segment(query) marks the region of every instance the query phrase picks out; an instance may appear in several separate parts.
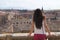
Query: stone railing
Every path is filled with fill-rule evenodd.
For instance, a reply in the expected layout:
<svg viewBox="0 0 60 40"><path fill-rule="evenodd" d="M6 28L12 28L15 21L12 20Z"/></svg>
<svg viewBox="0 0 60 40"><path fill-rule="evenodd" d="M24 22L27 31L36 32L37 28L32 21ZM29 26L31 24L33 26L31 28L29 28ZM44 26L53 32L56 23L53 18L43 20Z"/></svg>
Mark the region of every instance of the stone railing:
<svg viewBox="0 0 60 40"><path fill-rule="evenodd" d="M0 37L0 40L33 40L33 36L29 37L24 36L14 37L10 35L5 36L7 37ZM47 40L60 40L60 36L51 36L47 38L49 39Z"/></svg>
<svg viewBox="0 0 60 40"><path fill-rule="evenodd" d="M19 35L21 36L17 35L13 34L15 35L6 34L8 35L0 36L0 40L33 40L33 36L29 37L25 35ZM50 35L52 36L47 36L48 40L60 40L60 35L56 36L57 35Z"/></svg>

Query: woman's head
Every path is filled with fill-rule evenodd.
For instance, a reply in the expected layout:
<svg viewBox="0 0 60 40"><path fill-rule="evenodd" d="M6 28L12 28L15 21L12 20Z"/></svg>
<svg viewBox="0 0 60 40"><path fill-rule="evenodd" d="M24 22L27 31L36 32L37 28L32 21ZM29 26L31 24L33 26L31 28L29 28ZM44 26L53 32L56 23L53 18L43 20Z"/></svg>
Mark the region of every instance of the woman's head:
<svg viewBox="0 0 60 40"><path fill-rule="evenodd" d="M42 26L43 17L42 12L40 9L36 9L34 12L33 18L34 24L35 22L36 27L40 29Z"/></svg>

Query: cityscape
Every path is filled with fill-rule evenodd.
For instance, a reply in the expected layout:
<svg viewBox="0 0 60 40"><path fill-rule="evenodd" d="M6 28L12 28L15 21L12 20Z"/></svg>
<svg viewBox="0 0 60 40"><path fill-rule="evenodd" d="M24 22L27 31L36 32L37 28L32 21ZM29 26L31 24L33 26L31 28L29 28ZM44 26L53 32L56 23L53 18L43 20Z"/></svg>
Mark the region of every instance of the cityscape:
<svg viewBox="0 0 60 40"><path fill-rule="evenodd" d="M17 10L13 9L9 10L10 9L6 9L4 10L0 10L0 33L20 33L24 32L22 33L29 32L30 28L31 28L32 18L34 10ZM47 23L52 33L53 32L60 32L60 10L43 10L42 8L42 11L46 17Z"/></svg>
<svg viewBox="0 0 60 40"><path fill-rule="evenodd" d="M0 0L0 40L35 40L33 39L37 40L34 38L36 36L34 35L36 30L33 30L30 36L29 33L30 33L32 29L31 26L32 28L32 23L34 12L36 9L40 9L43 15L46 16L46 22L48 27L46 28L50 29L50 36L49 33L47 31L49 30L46 30L46 33L44 33L45 29L43 32L44 26L43 29L41 29L43 33L44 34L40 35L41 33L39 29L36 33L39 33L37 37L38 39L39 40L40 40L40 36L42 40L45 38L41 37L44 35L46 40L60 40L60 0ZM39 20L38 22L40 22Z"/></svg>

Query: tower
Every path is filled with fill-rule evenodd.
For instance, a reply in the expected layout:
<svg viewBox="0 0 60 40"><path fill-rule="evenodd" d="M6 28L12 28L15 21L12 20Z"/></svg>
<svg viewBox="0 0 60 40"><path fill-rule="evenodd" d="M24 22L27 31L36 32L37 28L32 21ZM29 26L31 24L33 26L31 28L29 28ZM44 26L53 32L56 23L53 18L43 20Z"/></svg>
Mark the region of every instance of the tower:
<svg viewBox="0 0 60 40"><path fill-rule="evenodd" d="M43 6L42 8L42 13L44 13Z"/></svg>

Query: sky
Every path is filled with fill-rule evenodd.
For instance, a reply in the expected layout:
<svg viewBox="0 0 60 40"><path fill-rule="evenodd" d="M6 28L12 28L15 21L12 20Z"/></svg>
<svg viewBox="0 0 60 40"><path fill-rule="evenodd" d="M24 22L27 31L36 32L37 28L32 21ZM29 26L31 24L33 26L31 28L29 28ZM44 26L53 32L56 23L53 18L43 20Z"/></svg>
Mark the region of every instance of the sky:
<svg viewBox="0 0 60 40"><path fill-rule="evenodd" d="M38 8L42 9L42 6L44 10L49 10L60 9L60 0L0 0L0 9L30 9L30 10Z"/></svg>

